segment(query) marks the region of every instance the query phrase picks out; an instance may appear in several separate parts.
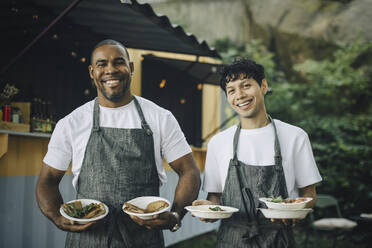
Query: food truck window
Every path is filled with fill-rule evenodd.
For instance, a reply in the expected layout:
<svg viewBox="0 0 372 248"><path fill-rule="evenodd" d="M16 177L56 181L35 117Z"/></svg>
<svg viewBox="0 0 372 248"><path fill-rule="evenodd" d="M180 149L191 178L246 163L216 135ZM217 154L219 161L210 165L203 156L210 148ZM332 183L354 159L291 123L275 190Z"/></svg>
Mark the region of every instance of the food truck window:
<svg viewBox="0 0 372 248"><path fill-rule="evenodd" d="M201 121L202 117L202 93L198 80L187 73L187 70L181 70L172 66L171 64L155 60L145 58L142 62L142 78L141 95L146 98L154 102L162 107L171 111L179 123L184 133L189 144L197 147L201 147L201 131L202 125Z"/></svg>

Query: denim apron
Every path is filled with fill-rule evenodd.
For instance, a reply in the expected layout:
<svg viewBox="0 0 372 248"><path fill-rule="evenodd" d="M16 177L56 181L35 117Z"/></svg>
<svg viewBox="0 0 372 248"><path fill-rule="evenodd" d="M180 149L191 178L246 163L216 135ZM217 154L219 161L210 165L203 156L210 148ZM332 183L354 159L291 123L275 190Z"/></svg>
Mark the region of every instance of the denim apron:
<svg viewBox="0 0 372 248"><path fill-rule="evenodd" d="M100 224L93 229L79 233L69 232L66 239L66 247L94 247L98 248L109 247L165 247L161 230L149 230L135 223L121 209L124 202L140 196L159 196L159 180L155 162L152 132L144 117L143 113L137 99L133 96L134 103L141 120L142 128L132 129L99 127L100 114L97 98L94 103L93 126L87 146L78 182L77 199L85 198L98 200L106 204L109 208L109 214Z"/></svg>
<svg viewBox="0 0 372 248"><path fill-rule="evenodd" d="M264 217L261 212L256 209L259 207L265 208L264 204L259 202L258 198L261 197L277 196L288 197L284 173L282 165L282 160L278 138L275 123L269 115L269 118L274 128L275 140L274 146L275 152L275 165L261 166L247 165L237 159L237 154L238 142L241 128L241 124L239 124L235 133L233 143L233 158L230 160L229 167L224 189L221 198L221 204L238 208L239 212L234 213L231 218L222 220L217 236L217 248L223 248L233 247L236 248L244 247L265 248L270 247L274 248L291 247L295 247L295 242L291 228L281 223L273 223Z"/></svg>

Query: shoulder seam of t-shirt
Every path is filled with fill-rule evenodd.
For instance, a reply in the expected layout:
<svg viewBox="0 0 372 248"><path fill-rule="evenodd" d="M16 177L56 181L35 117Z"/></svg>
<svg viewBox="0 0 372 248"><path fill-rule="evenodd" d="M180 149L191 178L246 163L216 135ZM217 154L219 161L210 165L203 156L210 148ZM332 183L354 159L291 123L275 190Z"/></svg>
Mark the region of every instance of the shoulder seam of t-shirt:
<svg viewBox="0 0 372 248"><path fill-rule="evenodd" d="M208 143L208 144L212 142L213 144L215 141L215 140L228 134L230 133L228 132L233 132L235 129L236 131L237 125L234 125L226 129L221 131L213 136Z"/></svg>

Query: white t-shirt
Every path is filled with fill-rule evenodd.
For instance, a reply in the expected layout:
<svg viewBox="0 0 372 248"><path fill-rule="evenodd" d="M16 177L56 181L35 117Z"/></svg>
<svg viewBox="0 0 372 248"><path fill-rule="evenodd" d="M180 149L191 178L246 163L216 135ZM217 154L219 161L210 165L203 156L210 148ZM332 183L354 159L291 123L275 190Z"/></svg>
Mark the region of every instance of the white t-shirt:
<svg viewBox="0 0 372 248"><path fill-rule="evenodd" d="M78 178L81 168L88 140L90 136L93 125L93 115L94 99L76 109L71 113L57 122L48 146L48 150L43 162L56 169L66 171L72 159L73 186L76 188ZM166 183L166 175L163 164L162 157L169 163L191 152L191 150L177 121L171 112L146 99L137 96L138 101L144 114L145 119L153 132L155 159L158 173L161 184ZM129 128L127 129L141 128L141 121L133 100L129 104L116 108L109 108L100 106L100 126L114 128Z"/></svg>
<svg viewBox="0 0 372 248"><path fill-rule="evenodd" d="M311 145L307 133L300 128L283 122L278 120L274 120L276 125L282 156L282 161L289 197L298 197L298 189L308 186L321 181L322 179L317 168L313 155ZM203 190L207 192L222 193L223 191L230 161L233 157L233 139L237 126L235 125L221 132L213 137L209 142L208 147L204 175L204 179ZM262 166L275 165L274 156L274 132L272 122L264 127L256 129L241 129L238 146L238 151L237 156L239 160L248 165Z"/></svg>

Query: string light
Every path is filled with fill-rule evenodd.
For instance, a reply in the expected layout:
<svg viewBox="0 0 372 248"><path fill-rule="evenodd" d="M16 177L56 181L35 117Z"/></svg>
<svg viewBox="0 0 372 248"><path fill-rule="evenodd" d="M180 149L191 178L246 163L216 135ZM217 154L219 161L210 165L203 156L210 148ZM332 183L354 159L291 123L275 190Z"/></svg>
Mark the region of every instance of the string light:
<svg viewBox="0 0 372 248"><path fill-rule="evenodd" d="M59 38L57 34L53 34L52 38L55 40L57 40Z"/></svg>
<svg viewBox="0 0 372 248"><path fill-rule="evenodd" d="M160 89L161 88L164 88L166 84L166 80L164 79L160 81L162 82L159 84Z"/></svg>
<svg viewBox="0 0 372 248"><path fill-rule="evenodd" d="M79 60L83 63L87 62L86 61L86 58L84 57L83 57Z"/></svg>
<svg viewBox="0 0 372 248"><path fill-rule="evenodd" d="M38 20L39 16L38 15L34 15L32 16L33 20Z"/></svg>
<svg viewBox="0 0 372 248"><path fill-rule="evenodd" d="M186 103L186 99L185 98L181 98L180 101L181 104L185 104Z"/></svg>
<svg viewBox="0 0 372 248"><path fill-rule="evenodd" d="M197 86L197 90L201 91L203 87L202 83L198 83Z"/></svg>
<svg viewBox="0 0 372 248"><path fill-rule="evenodd" d="M72 57L76 57L77 56L76 52L72 51L71 54Z"/></svg>

